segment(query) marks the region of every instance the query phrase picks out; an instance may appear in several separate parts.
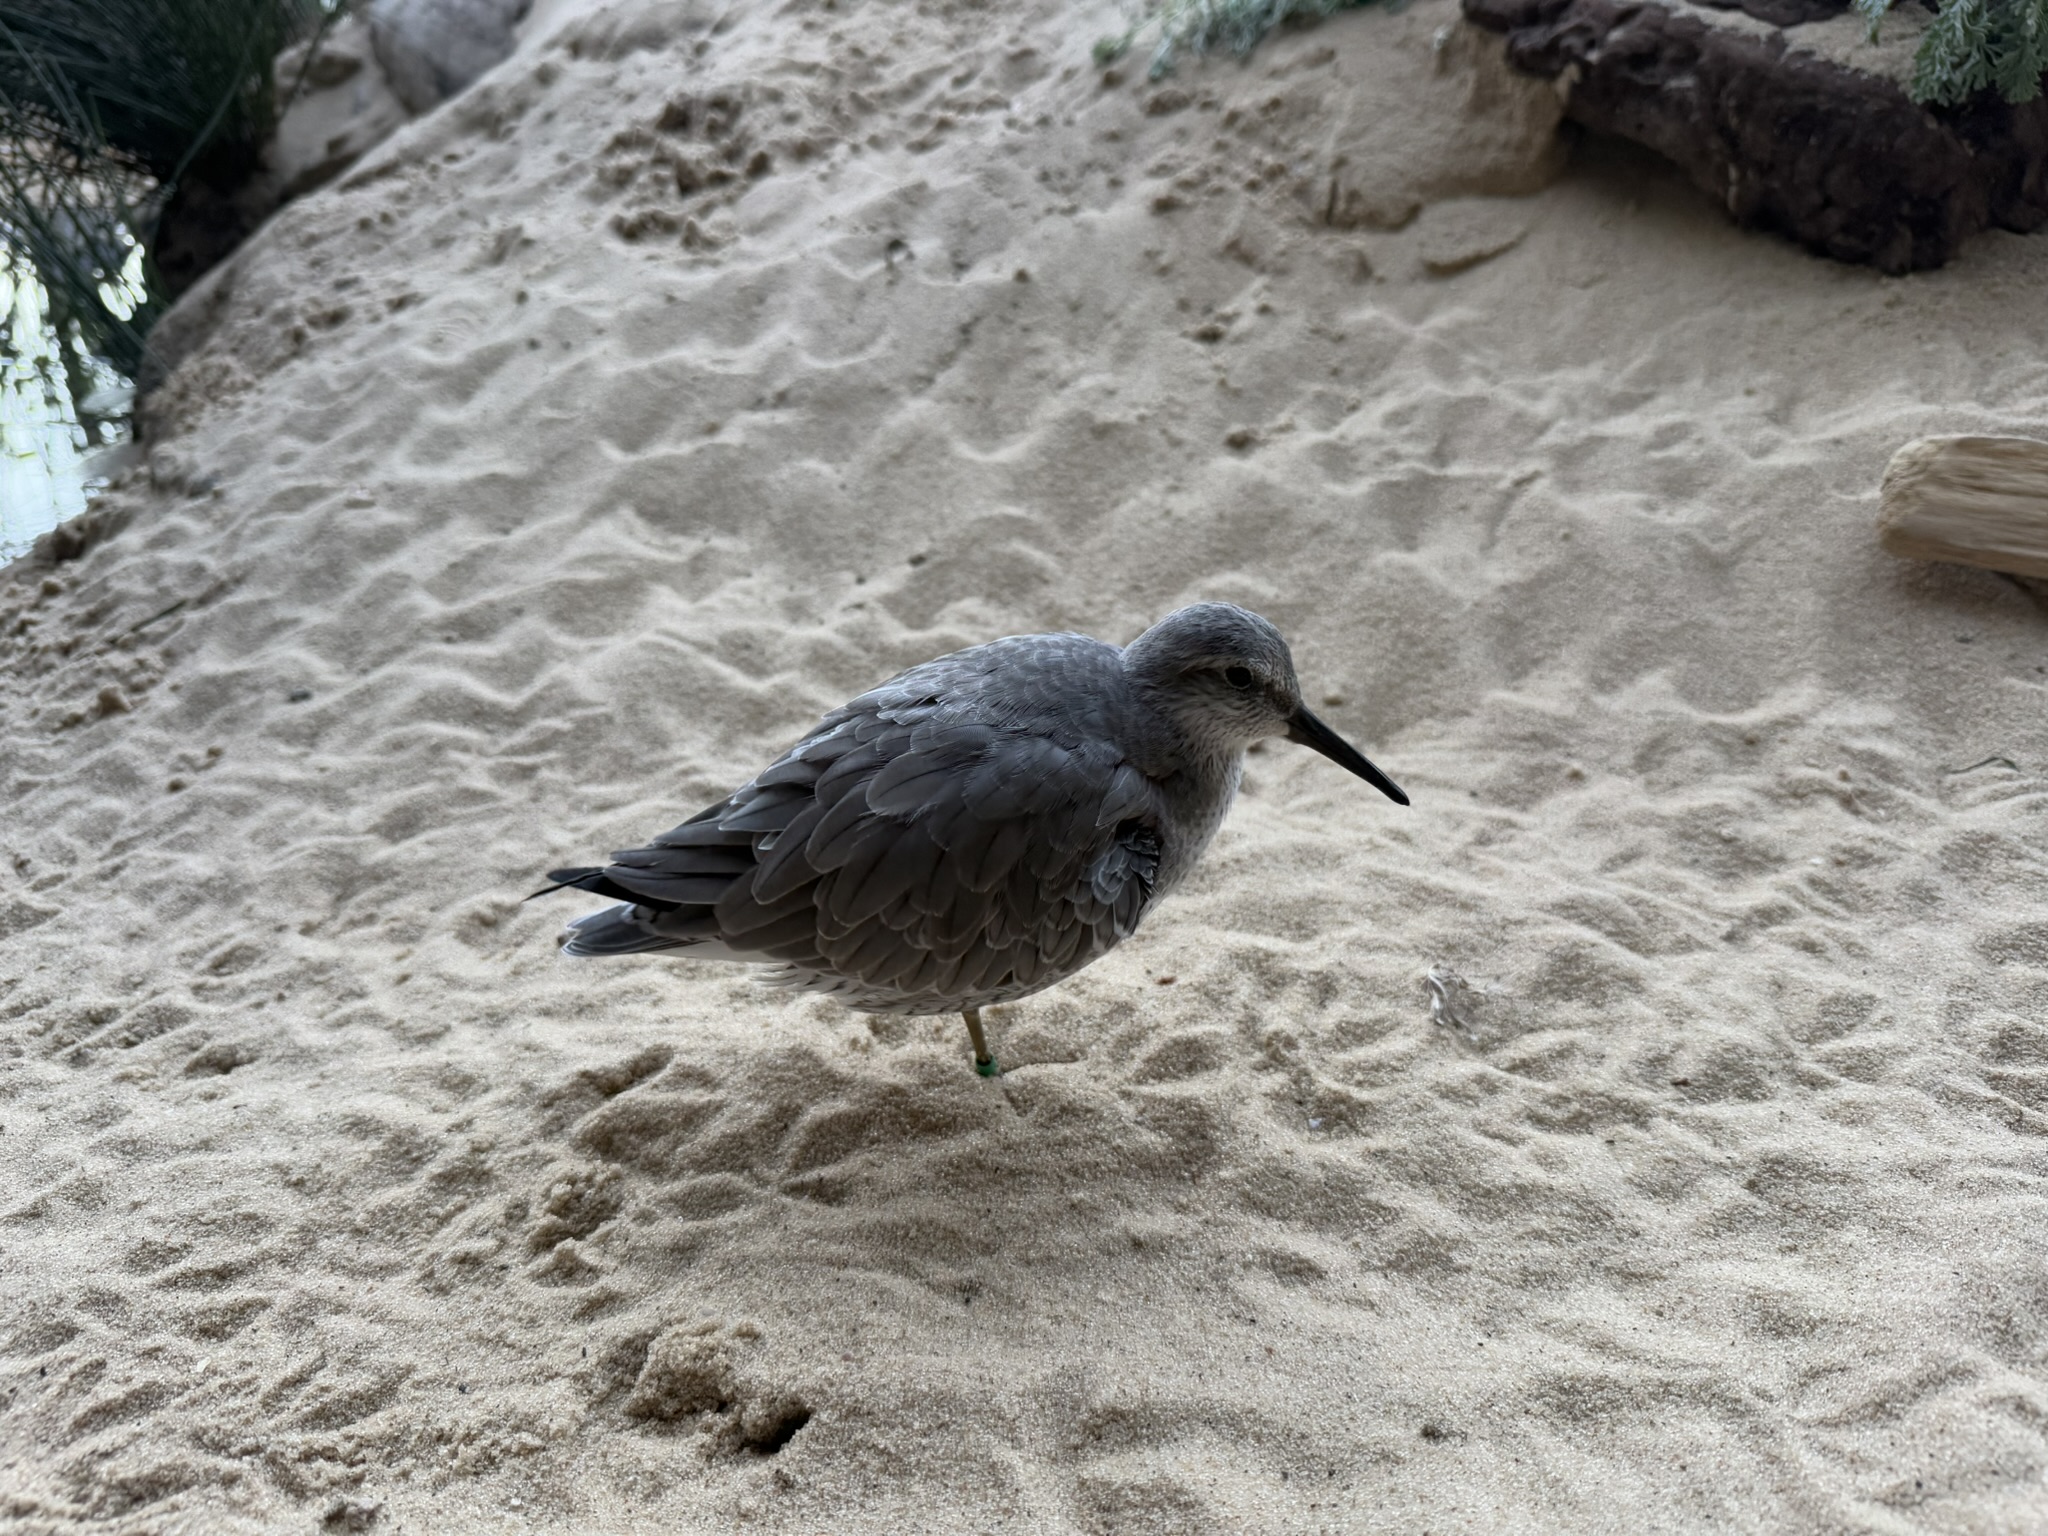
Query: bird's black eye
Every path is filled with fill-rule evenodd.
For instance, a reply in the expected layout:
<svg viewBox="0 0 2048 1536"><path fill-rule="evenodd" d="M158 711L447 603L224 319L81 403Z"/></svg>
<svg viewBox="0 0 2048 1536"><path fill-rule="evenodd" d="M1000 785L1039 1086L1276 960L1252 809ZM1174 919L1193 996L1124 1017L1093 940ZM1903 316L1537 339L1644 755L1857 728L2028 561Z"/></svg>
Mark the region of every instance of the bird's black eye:
<svg viewBox="0 0 2048 1536"><path fill-rule="evenodd" d="M1250 688L1254 682L1252 671L1241 665L1233 665L1224 669L1223 675L1226 681L1234 688L1242 690Z"/></svg>

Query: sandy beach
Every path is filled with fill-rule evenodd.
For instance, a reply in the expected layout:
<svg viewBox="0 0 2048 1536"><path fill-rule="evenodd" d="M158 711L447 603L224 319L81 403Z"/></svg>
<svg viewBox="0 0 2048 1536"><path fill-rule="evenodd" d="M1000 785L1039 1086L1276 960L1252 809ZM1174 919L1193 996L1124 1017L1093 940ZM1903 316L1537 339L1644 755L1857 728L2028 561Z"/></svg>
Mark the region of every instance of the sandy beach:
<svg viewBox="0 0 2048 1536"><path fill-rule="evenodd" d="M1991 233L1940 273L1889 279L1741 231L1655 159L1557 135L1558 103L1440 0L1347 15L1162 79L1090 63L1113 6L540 0L512 60L272 222L165 322L182 362L150 405L151 457L92 513L112 530L79 560L0 576L0 1521L13 1532L2048 1532L2048 641L2040 586L1886 557L1873 539L1879 474L1902 441L1938 432L2048 433L2048 240ZM1307 751L1268 746L1202 870L1121 949L1058 989L991 1013L1008 1073L977 1080L957 1020L872 1019L705 962L563 960L554 937L587 897L521 904L547 870L640 843L741 783L832 706L911 663L1002 634L1071 629L1124 643L1176 605L1216 597L1258 609L1289 635L1311 704L1414 796L1404 811Z"/></svg>

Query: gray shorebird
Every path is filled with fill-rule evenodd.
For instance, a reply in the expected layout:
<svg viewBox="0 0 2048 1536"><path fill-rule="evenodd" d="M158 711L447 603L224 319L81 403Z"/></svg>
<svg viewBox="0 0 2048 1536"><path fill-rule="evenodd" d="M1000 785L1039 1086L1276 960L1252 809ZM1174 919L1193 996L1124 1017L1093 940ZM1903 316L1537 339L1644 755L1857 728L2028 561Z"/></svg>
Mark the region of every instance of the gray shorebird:
<svg viewBox="0 0 2048 1536"><path fill-rule="evenodd" d="M980 1010L1031 995L1081 970L1131 935L1152 905L1185 879L1217 831L1240 783L1247 746L1280 736L1318 751L1405 806L1404 791L1305 707L1287 644L1268 620L1232 604L1202 603L1175 611L1124 648L1070 633L1003 638L917 665L842 706L745 786L643 847L614 853L608 866L554 870L544 892L576 887L619 903L571 921L561 947L568 956L599 957L658 951L779 967L774 983L832 995L857 1010L914 1015L962 1013L981 1075L1000 1071L982 1033Z"/></svg>

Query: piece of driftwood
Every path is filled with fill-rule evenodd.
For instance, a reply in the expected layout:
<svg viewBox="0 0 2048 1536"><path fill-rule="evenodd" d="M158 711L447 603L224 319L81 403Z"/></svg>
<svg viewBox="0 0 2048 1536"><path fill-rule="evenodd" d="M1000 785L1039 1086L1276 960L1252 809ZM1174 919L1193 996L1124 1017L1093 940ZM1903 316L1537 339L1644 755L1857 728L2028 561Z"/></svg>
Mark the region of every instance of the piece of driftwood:
<svg viewBox="0 0 2048 1536"><path fill-rule="evenodd" d="M1959 436L1919 439L1905 445L1892 457L1881 483L1879 537L1886 551L1901 557L1960 563L2027 576L2048 578L2048 442L2018 437Z"/></svg>
<svg viewBox="0 0 2048 1536"><path fill-rule="evenodd" d="M1507 57L1518 68L1559 84L1571 121L1643 144L1674 162L1741 225L1781 232L1820 254L1897 273L1940 266L1988 225L2025 233L2048 223L2048 95L2015 107L1988 90L1961 108L1924 108L1912 102L1898 79L1828 58L1806 46L1815 30L1864 27L1833 0L1460 0L1471 22L1507 37ZM1861 62L1867 52L1852 45L1843 58ZM1896 15L1886 25L1902 37L1906 23Z"/></svg>

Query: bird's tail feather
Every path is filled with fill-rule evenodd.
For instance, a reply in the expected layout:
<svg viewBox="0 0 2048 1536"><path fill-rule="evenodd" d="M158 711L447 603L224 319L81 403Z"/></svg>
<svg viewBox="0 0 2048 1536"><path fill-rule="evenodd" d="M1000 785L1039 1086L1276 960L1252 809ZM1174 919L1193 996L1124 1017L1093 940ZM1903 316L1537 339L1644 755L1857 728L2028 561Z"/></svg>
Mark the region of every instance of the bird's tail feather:
<svg viewBox="0 0 2048 1536"><path fill-rule="evenodd" d="M686 948L707 958L743 959L719 941L717 922L710 906L669 903L640 894L615 884L603 868L574 868L551 871L548 878L555 883L525 899L573 888L608 897L620 903L569 921L562 943L562 953L574 957L605 957Z"/></svg>
<svg viewBox="0 0 2048 1536"><path fill-rule="evenodd" d="M586 915L569 922L561 951L571 957L608 957L686 947L691 941L655 932L651 923L658 915L647 908L634 905L617 905Z"/></svg>
<svg viewBox="0 0 2048 1536"><path fill-rule="evenodd" d="M612 883L601 867L563 869L550 872L547 877L553 883L522 899L529 900L564 889L574 888L628 903L638 904L645 899Z"/></svg>

